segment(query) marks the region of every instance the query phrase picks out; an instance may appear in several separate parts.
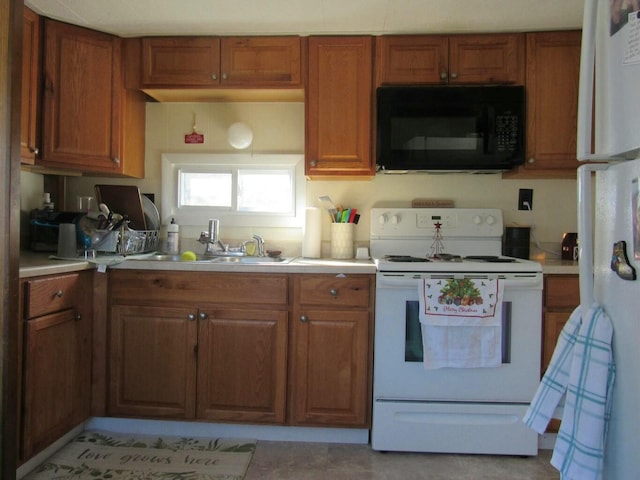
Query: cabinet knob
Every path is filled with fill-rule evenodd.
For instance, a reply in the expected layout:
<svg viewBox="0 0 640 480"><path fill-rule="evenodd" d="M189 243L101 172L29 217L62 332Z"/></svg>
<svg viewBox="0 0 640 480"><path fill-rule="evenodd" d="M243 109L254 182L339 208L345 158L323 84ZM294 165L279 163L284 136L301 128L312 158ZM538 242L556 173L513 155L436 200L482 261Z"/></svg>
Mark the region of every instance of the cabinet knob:
<svg viewBox="0 0 640 480"><path fill-rule="evenodd" d="M30 152L34 154L35 155L39 155L39 148L37 147L29 147Z"/></svg>
<svg viewBox="0 0 640 480"><path fill-rule="evenodd" d="M336 297L337 297L338 293L338 290L334 288L331 288L329 292L331 296Z"/></svg>
<svg viewBox="0 0 640 480"><path fill-rule="evenodd" d="M113 161L116 165L119 165L120 164L120 160L119 157L115 157L114 156Z"/></svg>
<svg viewBox="0 0 640 480"><path fill-rule="evenodd" d="M222 80L227 80L228 78L227 74L226 73L222 73Z"/></svg>
<svg viewBox="0 0 640 480"><path fill-rule="evenodd" d="M311 160L310 162L310 166L312 167L316 167L317 165L317 161L315 160Z"/></svg>
<svg viewBox="0 0 640 480"><path fill-rule="evenodd" d="M457 79L458 76L457 73L453 72L455 73L451 73L451 79Z"/></svg>
<svg viewBox="0 0 640 480"><path fill-rule="evenodd" d="M527 162L530 164L534 164L535 162L535 158L533 157L529 157L531 158L528 158Z"/></svg>
<svg viewBox="0 0 640 480"><path fill-rule="evenodd" d="M82 315L78 313L75 316L75 320L78 321L82 320Z"/></svg>
<svg viewBox="0 0 640 480"><path fill-rule="evenodd" d="M59 290L55 292L54 296L58 298L62 298L63 296L63 290Z"/></svg>
<svg viewBox="0 0 640 480"><path fill-rule="evenodd" d="M443 71L443 72L440 73L440 79L442 80L446 80L447 78L447 73Z"/></svg>
<svg viewBox="0 0 640 480"><path fill-rule="evenodd" d="M300 317L300 321L304 323L308 322L308 317L305 315L301 315Z"/></svg>
<svg viewBox="0 0 640 480"><path fill-rule="evenodd" d="M199 315L199 319L201 320L205 320L209 317L208 316L205 312L200 312Z"/></svg>
<svg viewBox="0 0 640 480"><path fill-rule="evenodd" d="M187 317L189 321L194 321L196 319L196 315L194 314L188 314Z"/></svg>
<svg viewBox="0 0 640 480"><path fill-rule="evenodd" d="M218 80L217 73L216 75L215 73L211 75L212 80L218 81L216 80Z"/></svg>

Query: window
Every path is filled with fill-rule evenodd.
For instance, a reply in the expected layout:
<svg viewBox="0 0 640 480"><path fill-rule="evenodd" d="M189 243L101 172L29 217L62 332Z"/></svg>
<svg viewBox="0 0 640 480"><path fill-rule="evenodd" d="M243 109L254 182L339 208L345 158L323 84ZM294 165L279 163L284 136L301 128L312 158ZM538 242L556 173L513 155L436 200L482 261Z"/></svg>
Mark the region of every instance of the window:
<svg viewBox="0 0 640 480"><path fill-rule="evenodd" d="M219 218L224 224L235 226L302 227L305 196L304 187L303 156L287 154L280 155L212 154L163 154L162 159L162 219L165 224L172 216L178 223L184 225L207 225L209 218Z"/></svg>

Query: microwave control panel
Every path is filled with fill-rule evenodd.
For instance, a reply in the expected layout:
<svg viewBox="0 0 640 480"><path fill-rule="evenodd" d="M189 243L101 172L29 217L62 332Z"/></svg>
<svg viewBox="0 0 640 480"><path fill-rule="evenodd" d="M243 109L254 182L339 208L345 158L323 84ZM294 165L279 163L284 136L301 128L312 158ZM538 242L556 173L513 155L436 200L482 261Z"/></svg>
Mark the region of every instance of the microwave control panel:
<svg viewBox="0 0 640 480"><path fill-rule="evenodd" d="M496 115L496 147L498 152L513 152L518 150L518 138L519 120L517 115L509 114Z"/></svg>

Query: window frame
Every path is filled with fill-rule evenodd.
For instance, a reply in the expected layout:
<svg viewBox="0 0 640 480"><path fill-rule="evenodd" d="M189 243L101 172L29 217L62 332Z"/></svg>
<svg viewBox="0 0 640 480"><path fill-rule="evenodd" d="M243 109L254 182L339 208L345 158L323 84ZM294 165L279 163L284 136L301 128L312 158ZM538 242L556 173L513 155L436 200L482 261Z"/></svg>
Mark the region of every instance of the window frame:
<svg viewBox="0 0 640 480"><path fill-rule="evenodd" d="M168 224L173 217L178 224L188 226L207 226L209 218L218 218L225 226L244 227L279 227L300 228L304 225L305 197L304 154L272 154L212 153L162 153L161 170L162 194L161 212L162 224ZM237 198L232 198L232 208L221 208L200 206L178 207L179 171L191 168L195 171L201 172L210 166L213 172L235 172L232 178L237 180L237 170L242 169L268 170L273 169L287 169L292 171L293 195L293 211L288 213L258 213L237 211ZM237 193L234 185L232 191Z"/></svg>

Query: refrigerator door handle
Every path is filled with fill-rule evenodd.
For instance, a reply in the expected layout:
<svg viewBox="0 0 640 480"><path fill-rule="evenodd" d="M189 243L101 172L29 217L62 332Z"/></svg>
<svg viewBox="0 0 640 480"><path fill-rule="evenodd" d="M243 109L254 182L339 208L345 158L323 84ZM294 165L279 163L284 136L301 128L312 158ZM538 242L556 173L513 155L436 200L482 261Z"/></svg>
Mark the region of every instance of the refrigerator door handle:
<svg viewBox="0 0 640 480"><path fill-rule="evenodd" d="M579 278L580 304L583 312L593 305L594 301L594 285L593 276L594 272L593 259L594 252L593 241L592 184L592 172L607 170L609 165L605 163L593 164L588 163L583 165L578 168L578 187L577 191L578 199L578 217L579 259Z"/></svg>
<svg viewBox="0 0 640 480"><path fill-rule="evenodd" d="M592 127L592 109L593 107L595 55L597 12L597 0L586 0L584 7L583 25L581 45L581 55L578 103L577 134L577 159L581 161L587 161L591 159Z"/></svg>

